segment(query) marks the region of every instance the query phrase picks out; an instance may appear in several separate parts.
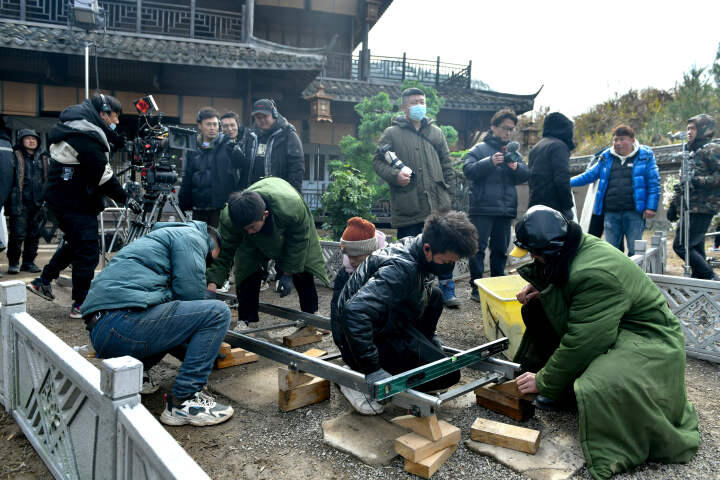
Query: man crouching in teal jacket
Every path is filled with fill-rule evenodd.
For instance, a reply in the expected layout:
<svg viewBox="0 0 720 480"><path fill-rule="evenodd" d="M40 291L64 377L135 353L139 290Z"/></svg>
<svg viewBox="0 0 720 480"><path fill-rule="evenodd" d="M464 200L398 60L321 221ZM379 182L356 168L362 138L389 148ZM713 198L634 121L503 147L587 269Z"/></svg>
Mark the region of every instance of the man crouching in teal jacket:
<svg viewBox="0 0 720 480"><path fill-rule="evenodd" d="M230 322L230 311L226 304L217 300L205 300L206 289L205 272L208 265L220 254L221 242L218 233L203 222L194 221L185 223L157 223L149 234L134 241L122 249L93 281L89 293L81 308L91 340L99 358L109 358L128 355L143 361L146 370L158 363L167 352L187 343L187 348L166 406L159 419L166 425L185 425L204 426L222 423L233 416L233 408L217 402L203 390Z"/></svg>

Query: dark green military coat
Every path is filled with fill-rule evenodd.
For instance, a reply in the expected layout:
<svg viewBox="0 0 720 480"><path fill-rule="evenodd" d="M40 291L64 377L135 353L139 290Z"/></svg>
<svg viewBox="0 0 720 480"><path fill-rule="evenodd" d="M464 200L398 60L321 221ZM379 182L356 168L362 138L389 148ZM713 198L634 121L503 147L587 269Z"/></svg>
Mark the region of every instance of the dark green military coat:
<svg viewBox="0 0 720 480"><path fill-rule="evenodd" d="M649 460L660 462L688 462L699 447L698 421L694 407L687 401L684 376L685 370L684 334L678 319L671 313L661 292L643 271L621 252L605 242L589 235L584 235L577 254L570 266L569 281L561 287L543 285L536 264L521 268L519 273L540 290L543 308L561 341L559 346L535 378L540 394L556 400L572 385L577 400L581 444L590 473L597 479L604 479Z"/></svg>
<svg viewBox="0 0 720 480"><path fill-rule="evenodd" d="M317 232L312 214L297 190L284 180L270 176L255 183L247 188L261 195L267 204L270 214L266 221L272 224L272 231L268 234L261 232L251 235L241 228L237 228L232 224L227 205L221 212L220 217L219 232L222 238L222 249L220 254L207 271L207 282L219 285L224 284L234 260L235 270L235 281L238 285L249 276L260 269L269 259L274 259L283 273L294 274L306 271L323 281L327 287L329 282Z"/></svg>
<svg viewBox="0 0 720 480"><path fill-rule="evenodd" d="M433 124L433 120L424 117L420 130L416 130L413 124L402 115L393 119L393 125L385 130L379 142L379 146L389 145L401 161L415 173L409 185L402 187L397 184L397 176L400 170L392 167L382 156L376 155L373 161L374 171L389 184L390 190L392 215L391 222L394 229L424 222L427 216L433 211L447 210L451 208L451 194L455 188L455 174L452 167L447 142L441 129Z"/></svg>

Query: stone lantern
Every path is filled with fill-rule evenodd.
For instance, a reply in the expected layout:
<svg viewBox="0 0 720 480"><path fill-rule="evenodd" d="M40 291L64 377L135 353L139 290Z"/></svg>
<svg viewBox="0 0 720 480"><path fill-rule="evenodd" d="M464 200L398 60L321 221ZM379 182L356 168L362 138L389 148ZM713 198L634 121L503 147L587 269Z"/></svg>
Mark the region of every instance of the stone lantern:
<svg viewBox="0 0 720 480"><path fill-rule="evenodd" d="M331 101L333 97L325 93L324 86L320 84L315 94L306 98L310 103L310 118L316 122L325 122L332 123L333 121L331 114Z"/></svg>

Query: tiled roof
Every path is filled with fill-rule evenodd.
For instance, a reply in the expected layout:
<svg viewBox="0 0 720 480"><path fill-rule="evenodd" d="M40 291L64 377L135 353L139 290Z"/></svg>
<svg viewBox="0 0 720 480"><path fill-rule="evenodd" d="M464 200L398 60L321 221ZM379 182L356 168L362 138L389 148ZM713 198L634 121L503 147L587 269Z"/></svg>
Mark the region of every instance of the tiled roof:
<svg viewBox="0 0 720 480"><path fill-rule="evenodd" d="M0 47L80 55L84 53L85 43L89 41L97 45L97 54L101 57L159 63L179 64L237 69L321 71L325 61L325 56L316 50L306 50L278 45L254 40L247 44L147 35L112 31L102 32L88 32L59 25L0 20Z"/></svg>
<svg viewBox="0 0 720 480"><path fill-rule="evenodd" d="M447 100L442 109L454 110L494 112L503 107L511 107L518 113L523 113L532 109L535 95L516 95L497 92L454 87L445 89L441 86L438 91ZM303 92L303 98L313 95L317 90L318 85L322 82L326 93L333 96L333 101L357 103L367 97L371 97L381 92L386 92L393 99L399 98L402 91L401 85L396 83L383 83L341 79L323 78L314 80Z"/></svg>

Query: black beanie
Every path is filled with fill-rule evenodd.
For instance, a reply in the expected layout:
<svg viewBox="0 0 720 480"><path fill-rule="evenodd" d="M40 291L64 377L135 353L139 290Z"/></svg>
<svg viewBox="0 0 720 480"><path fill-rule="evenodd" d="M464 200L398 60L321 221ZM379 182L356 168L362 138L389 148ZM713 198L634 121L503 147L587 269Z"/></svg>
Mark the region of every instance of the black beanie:
<svg viewBox="0 0 720 480"><path fill-rule="evenodd" d="M253 191L246 190L231 194L228 201L228 207L229 215L234 226L241 229L256 221L262 220L266 209L266 205L261 195Z"/></svg>

